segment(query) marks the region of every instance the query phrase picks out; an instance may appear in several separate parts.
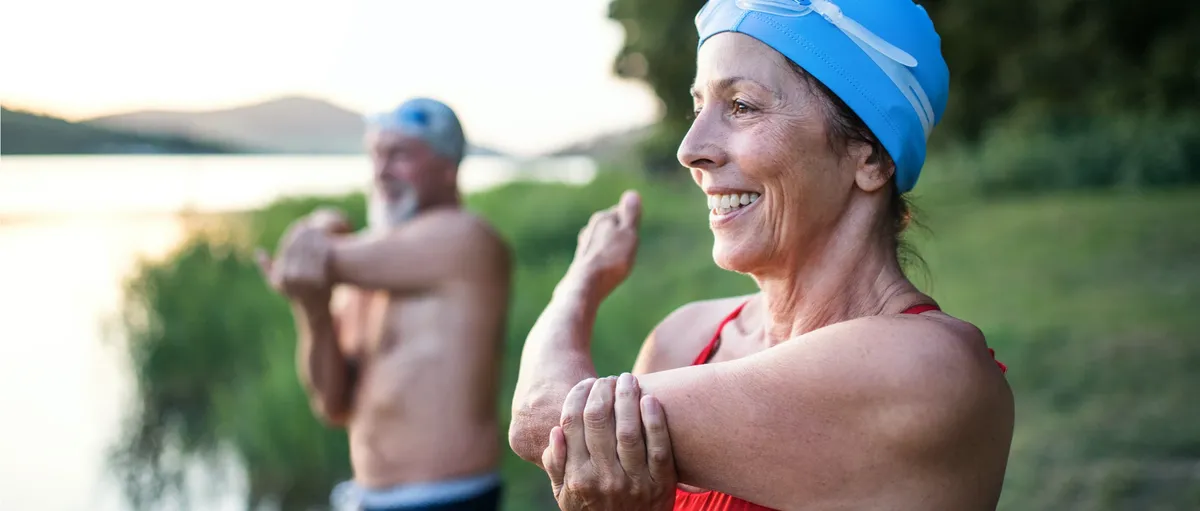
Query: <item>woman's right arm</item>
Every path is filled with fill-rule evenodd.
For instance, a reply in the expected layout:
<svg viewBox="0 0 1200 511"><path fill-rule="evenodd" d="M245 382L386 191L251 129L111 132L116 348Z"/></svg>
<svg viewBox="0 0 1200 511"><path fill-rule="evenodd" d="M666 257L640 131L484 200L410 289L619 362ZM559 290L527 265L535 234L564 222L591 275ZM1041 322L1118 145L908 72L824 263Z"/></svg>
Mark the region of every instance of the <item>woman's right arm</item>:
<svg viewBox="0 0 1200 511"><path fill-rule="evenodd" d="M530 331L522 350L518 378L514 394L509 436L510 448L524 460L542 466L542 455L549 441L549 433L553 427L559 425L562 405L570 389L584 379L597 377L590 351L591 335L599 303L584 286L568 276L557 286L549 303Z"/></svg>
<svg viewBox="0 0 1200 511"><path fill-rule="evenodd" d="M640 200L635 193L626 192L616 206L596 213L581 232L575 257L566 274L556 287L549 303L533 326L523 346L517 382L513 398L509 438L510 447L522 458L539 466L552 428L560 423L562 406L568 393L579 381L596 376L590 349L592 331L600 303L630 274L637 249L637 230L641 211Z"/></svg>

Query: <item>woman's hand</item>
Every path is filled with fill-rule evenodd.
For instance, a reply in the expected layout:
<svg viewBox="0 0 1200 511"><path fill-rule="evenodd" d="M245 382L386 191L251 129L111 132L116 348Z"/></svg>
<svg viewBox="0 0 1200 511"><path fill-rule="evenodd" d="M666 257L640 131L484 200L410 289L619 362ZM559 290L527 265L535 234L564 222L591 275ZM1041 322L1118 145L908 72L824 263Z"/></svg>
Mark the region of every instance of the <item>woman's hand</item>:
<svg viewBox="0 0 1200 511"><path fill-rule="evenodd" d="M550 477L555 498L563 511L656 511L673 509L677 479L665 415L661 406L653 396L642 396L636 378L627 373L618 378L588 379L576 385L569 393L563 405L561 425L552 429L549 445L543 454L543 464Z"/></svg>
<svg viewBox="0 0 1200 511"><path fill-rule="evenodd" d="M591 287L595 298L601 300L609 295L631 273L636 255L641 211L640 198L636 192L626 191L615 206L594 213L588 224L580 231L576 253L566 278L578 278Z"/></svg>

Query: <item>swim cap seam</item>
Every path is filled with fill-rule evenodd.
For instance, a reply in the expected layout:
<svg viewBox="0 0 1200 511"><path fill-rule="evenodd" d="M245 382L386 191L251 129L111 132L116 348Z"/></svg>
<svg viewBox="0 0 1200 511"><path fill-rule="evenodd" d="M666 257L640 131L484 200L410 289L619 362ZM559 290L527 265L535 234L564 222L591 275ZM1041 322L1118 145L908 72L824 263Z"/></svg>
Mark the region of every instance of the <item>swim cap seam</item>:
<svg viewBox="0 0 1200 511"><path fill-rule="evenodd" d="M891 118L870 95L866 93L858 81L844 71L843 67L830 60L826 54L807 40L799 38L798 35L788 30L767 16L759 16L761 20L782 34L801 45L849 83L859 95L867 101L892 132L901 139L904 139L904 135L893 122Z"/></svg>
<svg viewBox="0 0 1200 511"><path fill-rule="evenodd" d="M732 30L737 32L740 26L751 13L750 11L743 11L741 15L739 16L737 20L733 25Z"/></svg>

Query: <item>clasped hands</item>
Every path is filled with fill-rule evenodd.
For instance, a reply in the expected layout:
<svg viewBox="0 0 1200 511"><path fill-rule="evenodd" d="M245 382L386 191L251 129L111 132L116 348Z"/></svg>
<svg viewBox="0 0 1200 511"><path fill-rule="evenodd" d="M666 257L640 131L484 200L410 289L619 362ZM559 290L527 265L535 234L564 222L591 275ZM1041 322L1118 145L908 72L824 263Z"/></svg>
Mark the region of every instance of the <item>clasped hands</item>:
<svg viewBox="0 0 1200 511"><path fill-rule="evenodd" d="M559 426L552 428L548 446L542 456L543 465L549 476L556 501L563 511L650 511L671 510L674 504L677 478L665 414L659 402L652 396L642 395L636 377L626 372L619 377L589 378L573 387L565 399Z"/></svg>
<svg viewBox="0 0 1200 511"><path fill-rule="evenodd" d="M333 208L321 208L292 223L282 237L277 253L273 259L264 249L259 249L256 258L260 269L271 288L293 300L303 303L321 303L327 306L332 286L329 271L330 260L335 236L351 232L351 226L344 214Z"/></svg>

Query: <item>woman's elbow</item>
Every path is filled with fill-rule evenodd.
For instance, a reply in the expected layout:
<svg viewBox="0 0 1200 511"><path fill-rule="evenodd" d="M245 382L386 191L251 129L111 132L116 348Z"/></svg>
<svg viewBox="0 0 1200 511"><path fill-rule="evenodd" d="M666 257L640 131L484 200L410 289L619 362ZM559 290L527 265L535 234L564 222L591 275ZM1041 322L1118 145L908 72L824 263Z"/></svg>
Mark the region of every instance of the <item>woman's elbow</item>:
<svg viewBox="0 0 1200 511"><path fill-rule="evenodd" d="M535 406L527 405L514 408L508 431L509 445L513 452L526 461L540 465L542 454L548 444L549 433L554 424L547 421Z"/></svg>
<svg viewBox="0 0 1200 511"><path fill-rule="evenodd" d="M531 416L529 408L512 410L512 419L509 423L509 448L528 463L541 463L541 451L547 448L543 445L539 447L539 441L538 426ZM540 437L548 438L548 432Z"/></svg>

